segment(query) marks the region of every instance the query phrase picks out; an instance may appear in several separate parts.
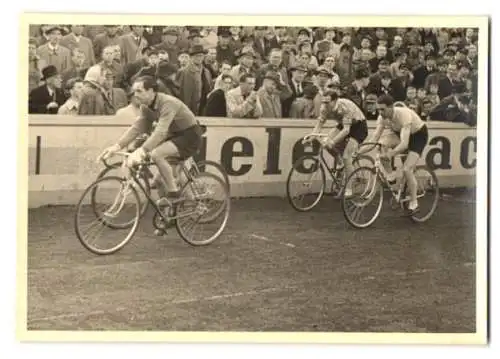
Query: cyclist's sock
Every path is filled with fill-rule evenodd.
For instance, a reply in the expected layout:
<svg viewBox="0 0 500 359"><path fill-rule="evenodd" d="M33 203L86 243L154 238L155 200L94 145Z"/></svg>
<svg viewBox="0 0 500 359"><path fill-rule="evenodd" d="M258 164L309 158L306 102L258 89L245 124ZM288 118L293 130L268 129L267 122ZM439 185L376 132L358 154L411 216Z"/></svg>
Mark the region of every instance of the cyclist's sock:
<svg viewBox="0 0 500 359"><path fill-rule="evenodd" d="M412 211L418 208L418 201L409 201L408 205L408 209L411 211Z"/></svg>

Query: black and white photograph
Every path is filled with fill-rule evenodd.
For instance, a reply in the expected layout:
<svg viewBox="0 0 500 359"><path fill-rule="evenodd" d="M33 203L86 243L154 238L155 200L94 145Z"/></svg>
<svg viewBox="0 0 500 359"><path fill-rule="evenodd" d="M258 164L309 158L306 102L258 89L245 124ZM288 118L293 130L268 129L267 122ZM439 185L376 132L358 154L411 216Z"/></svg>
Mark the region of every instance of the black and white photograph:
<svg viewBox="0 0 500 359"><path fill-rule="evenodd" d="M372 17L362 21L347 21L340 16L302 19L225 17L221 22L169 16L24 15L20 40L23 48L21 92L26 99L26 216L25 259L22 286L22 336L44 338L44 332L71 332L76 342L79 334L119 332L123 338L133 338L133 332L204 333L224 337L224 333L269 334L302 333L304 343L318 334L387 334L383 342L391 342L391 335L423 335L421 342L486 343L486 273L487 259L485 219L477 220L487 204L478 202L478 192L485 192L487 133L488 17L472 16L453 22L453 17L431 18ZM447 341L431 334L450 334Z"/></svg>

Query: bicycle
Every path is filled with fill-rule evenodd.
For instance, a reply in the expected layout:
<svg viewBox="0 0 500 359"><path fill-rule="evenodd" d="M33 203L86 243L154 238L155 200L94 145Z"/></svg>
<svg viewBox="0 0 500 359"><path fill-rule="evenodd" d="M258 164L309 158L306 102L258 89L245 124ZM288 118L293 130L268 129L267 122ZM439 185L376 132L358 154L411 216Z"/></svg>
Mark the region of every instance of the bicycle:
<svg viewBox="0 0 500 359"><path fill-rule="evenodd" d="M329 166L324 154L327 149L323 141L318 141L317 138L325 138L329 135L325 133L312 133L303 137L316 139L319 145L318 153L305 155L296 160L289 172L287 180L287 197L290 204L296 211L305 212L312 210L320 202L324 195L327 184L325 172L329 174L332 181L330 191L336 198L340 198L339 196L344 185L345 179L345 174L344 167L339 168L336 157L340 156L341 150L340 146L333 148L333 152L338 155L333 157L333 165ZM312 188L313 184L319 184L319 189L315 192L309 193L312 197L312 204L303 206L293 200L297 197L293 195L293 184L299 184L299 191L303 188L307 190ZM372 158L368 156L359 156L353 160L354 167L359 167L362 160L373 166L374 162ZM319 174L319 179L313 180L314 174ZM308 193L305 193L302 198L308 198ZM299 178L292 178L296 173ZM301 175L305 177L302 181ZM310 165L306 167L308 161Z"/></svg>
<svg viewBox="0 0 500 359"><path fill-rule="evenodd" d="M408 185L404 176L400 185L397 189L387 181L385 174L385 170L382 164L380 150L384 145L380 143L372 143L368 142L359 146L372 146L377 149L375 156L375 167L360 167L354 170L347 180L345 185L349 184L353 191L352 196L345 196L345 188L342 195L342 209L345 218L349 224L358 229L369 227L374 223L380 214L382 209L384 198L384 188L391 193L391 208L395 210L399 206L407 216L408 215L413 222L423 223L430 219L435 212L437 208L439 197L439 184L436 174L425 165L417 165L414 171L418 187L417 194L420 204L420 210L416 213L411 214L408 210L409 195L407 196ZM379 200L375 202L375 213L365 222L358 222L358 218L363 210L374 201L377 194L381 195ZM426 194L434 189L434 194L429 211L422 211L423 200L421 200ZM400 159L402 164L407 154L401 154L394 157Z"/></svg>
<svg viewBox="0 0 500 359"><path fill-rule="evenodd" d="M230 196L226 185L219 177L211 173L200 172L195 178L182 162L181 167L187 179L181 190L180 199L170 200L166 207L159 207L141 182L148 163L142 163L133 168L127 169L124 163L122 168L129 173L123 176L105 176L97 179L85 189L78 203L74 219L74 226L77 237L84 247L95 254L103 255L112 254L123 248L132 238L136 232L141 218L141 202L139 198L139 193L143 194L155 211L152 221L157 235L166 235L169 228L175 226L178 233L184 241L193 246L201 246L210 244L218 238L226 226L229 217L230 207ZM84 235L84 228L94 230L100 225L96 235L106 228L113 229L112 233L105 239L110 239L121 230L129 230L124 239L117 244L108 248L99 248L87 241ZM190 237L188 231L182 227L183 220L195 218L193 226L197 224L208 225L214 223L218 218L222 219L221 224L215 227L213 235L197 240ZM115 223L114 221L128 204L132 205L132 219L125 223ZM206 184L209 180L215 182L220 192L218 198L210 198L216 192L208 190ZM211 199L222 204L216 214L210 214L209 204ZM91 225L84 227L82 223L85 218L85 211L90 208ZM100 211L98 207L101 201L111 199L111 206L105 204L105 209ZM96 196L99 189L103 189L103 197L100 202ZM118 194L113 194L111 184L118 185ZM120 155L126 158L131 154L127 152L117 152L116 155ZM90 200L86 200L86 196L90 194ZM79 218L83 213L83 219ZM132 196L127 200L128 195Z"/></svg>
<svg viewBox="0 0 500 359"><path fill-rule="evenodd" d="M229 191L230 191L230 182L228 174L220 164L214 161L208 160L201 160L197 162L192 157L187 160L189 162L191 175L194 177L203 172L207 172L216 174L222 179L223 179ZM154 178L154 175L149 167L156 165L151 161L145 163L146 167L144 170L144 175L141 179L147 194L151 195L152 186L150 180ZM106 160L101 160L105 168L97 175L97 179L108 176L110 172L121 168L123 164L121 161L109 164ZM126 152L130 153L147 139L147 136L139 136L135 141L135 146L130 147ZM149 203L146 199L141 210L141 216L145 214L149 205ZM208 167L211 170L207 170Z"/></svg>

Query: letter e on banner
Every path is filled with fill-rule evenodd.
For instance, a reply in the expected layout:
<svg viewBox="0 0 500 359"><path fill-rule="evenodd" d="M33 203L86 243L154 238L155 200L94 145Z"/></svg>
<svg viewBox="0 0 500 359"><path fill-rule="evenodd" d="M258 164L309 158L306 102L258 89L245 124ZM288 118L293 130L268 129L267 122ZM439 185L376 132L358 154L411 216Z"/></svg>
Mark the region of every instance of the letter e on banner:
<svg viewBox="0 0 500 359"><path fill-rule="evenodd" d="M233 166L233 157L252 157L254 154L254 149L252 144L247 138L243 137L232 137L225 142L222 147L221 152L221 164L226 170L229 176L240 176L245 174L249 172L252 167L252 164L242 164L236 170ZM242 149L239 151L235 151L234 148L236 144L240 144Z"/></svg>

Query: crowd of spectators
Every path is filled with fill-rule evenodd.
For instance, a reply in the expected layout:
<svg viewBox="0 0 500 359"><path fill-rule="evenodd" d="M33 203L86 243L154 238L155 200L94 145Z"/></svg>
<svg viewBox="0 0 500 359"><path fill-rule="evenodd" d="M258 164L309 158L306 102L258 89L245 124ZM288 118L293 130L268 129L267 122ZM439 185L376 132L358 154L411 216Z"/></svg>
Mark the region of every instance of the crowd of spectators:
<svg viewBox="0 0 500 359"><path fill-rule="evenodd" d="M317 118L320 112L321 92L331 87L360 106L370 121L377 118L375 103L378 96L387 93L415 110L425 120L456 121L474 125L476 116L478 65L478 29L466 28L340 28L322 27L310 28L288 27L209 27L135 26L31 25L29 44L29 113L45 114L104 115L135 116L138 112L137 104L130 92L131 85L137 76L150 75L157 79L159 91L178 97L198 116L241 118L289 118L304 119Z"/></svg>

